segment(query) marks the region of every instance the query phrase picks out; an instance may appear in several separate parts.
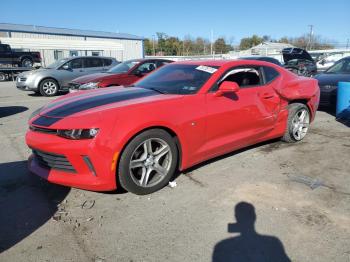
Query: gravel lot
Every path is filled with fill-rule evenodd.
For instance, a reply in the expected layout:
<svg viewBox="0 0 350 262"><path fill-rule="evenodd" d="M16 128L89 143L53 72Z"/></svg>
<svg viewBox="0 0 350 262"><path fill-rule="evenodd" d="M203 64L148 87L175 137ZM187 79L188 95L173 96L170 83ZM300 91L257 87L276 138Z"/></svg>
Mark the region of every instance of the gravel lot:
<svg viewBox="0 0 350 262"><path fill-rule="evenodd" d="M291 145L273 141L239 151L192 168L177 178L175 188L167 187L153 195L141 196L121 192L99 193L67 188L46 183L27 172L26 160L30 152L23 141L30 113L52 99L38 96L16 90L13 82L0 83L0 213L0 261L212 261L214 255L214 261L229 261L227 257L233 257L235 261L248 261L246 255L259 257L262 253L270 252L271 260L314 261L350 261L350 127L335 121L334 116L325 112L319 112L309 133L303 142ZM252 207L256 212L255 230ZM238 204L245 201L250 204Z"/></svg>

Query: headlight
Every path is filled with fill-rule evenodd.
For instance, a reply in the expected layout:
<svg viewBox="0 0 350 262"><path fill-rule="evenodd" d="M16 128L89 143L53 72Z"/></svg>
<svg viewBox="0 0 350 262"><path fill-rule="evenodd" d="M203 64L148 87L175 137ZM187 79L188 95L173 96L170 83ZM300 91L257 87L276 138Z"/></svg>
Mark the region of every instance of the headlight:
<svg viewBox="0 0 350 262"><path fill-rule="evenodd" d="M84 84L79 87L79 90L85 90L96 89L100 86L98 86L99 82L90 82L85 84Z"/></svg>
<svg viewBox="0 0 350 262"><path fill-rule="evenodd" d="M61 130L57 130L57 135L65 138L72 139L76 139L74 140L81 139L89 139L93 138L98 134L99 130L98 128L92 128L90 129L75 129Z"/></svg>

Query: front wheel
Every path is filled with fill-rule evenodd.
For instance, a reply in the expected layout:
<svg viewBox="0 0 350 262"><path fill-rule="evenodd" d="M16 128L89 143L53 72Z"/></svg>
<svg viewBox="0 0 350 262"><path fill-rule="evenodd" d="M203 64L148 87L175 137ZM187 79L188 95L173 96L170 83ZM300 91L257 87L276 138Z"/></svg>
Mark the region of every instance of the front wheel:
<svg viewBox="0 0 350 262"><path fill-rule="evenodd" d="M150 129L138 135L127 145L120 158L118 170L118 176L121 186L128 191L139 195L143 195L152 193L162 188L167 184L174 174L176 170L178 155L177 147L173 138L169 133L161 129Z"/></svg>
<svg viewBox="0 0 350 262"><path fill-rule="evenodd" d="M290 143L292 143L300 141L305 137L309 128L310 122L310 114L309 110L307 106L301 103L293 103L288 106L288 118L287 127L284 135L282 138L283 141Z"/></svg>
<svg viewBox="0 0 350 262"><path fill-rule="evenodd" d="M58 84L55 80L51 79L46 79L42 81L39 86L39 90L41 94L41 95L46 96L53 96L57 94L58 92Z"/></svg>

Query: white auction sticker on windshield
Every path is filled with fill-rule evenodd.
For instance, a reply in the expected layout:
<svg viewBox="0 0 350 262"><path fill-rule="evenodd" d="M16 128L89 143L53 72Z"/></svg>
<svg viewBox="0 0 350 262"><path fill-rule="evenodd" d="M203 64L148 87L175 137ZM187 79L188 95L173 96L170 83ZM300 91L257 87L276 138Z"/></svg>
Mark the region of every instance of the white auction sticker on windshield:
<svg viewBox="0 0 350 262"><path fill-rule="evenodd" d="M201 66L196 67L196 69L202 71L212 74L216 72L217 70L217 69L212 67L206 66L201 65Z"/></svg>

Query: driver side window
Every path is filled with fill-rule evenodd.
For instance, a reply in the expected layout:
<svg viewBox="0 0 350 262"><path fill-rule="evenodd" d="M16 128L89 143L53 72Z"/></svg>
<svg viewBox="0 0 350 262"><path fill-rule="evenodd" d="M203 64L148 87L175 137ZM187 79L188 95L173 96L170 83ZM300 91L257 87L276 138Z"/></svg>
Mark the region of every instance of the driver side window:
<svg viewBox="0 0 350 262"><path fill-rule="evenodd" d="M258 67L237 67L225 73L223 77L215 84L211 90L212 91L217 91L221 83L224 81L236 82L239 86L240 88L244 88L255 87L263 84L263 81L260 68Z"/></svg>
<svg viewBox="0 0 350 262"><path fill-rule="evenodd" d="M82 68L82 59L78 58L80 59L74 59L70 61L67 63L69 68L74 69Z"/></svg>

